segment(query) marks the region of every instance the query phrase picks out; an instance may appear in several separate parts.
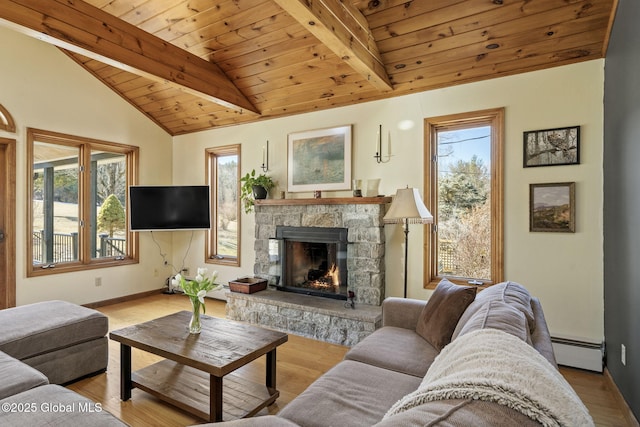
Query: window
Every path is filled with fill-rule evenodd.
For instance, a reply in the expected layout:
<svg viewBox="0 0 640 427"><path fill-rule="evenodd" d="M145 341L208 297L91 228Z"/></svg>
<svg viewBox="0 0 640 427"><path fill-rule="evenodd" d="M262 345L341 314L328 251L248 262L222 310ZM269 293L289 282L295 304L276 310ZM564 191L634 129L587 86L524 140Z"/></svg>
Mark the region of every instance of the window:
<svg viewBox="0 0 640 427"><path fill-rule="evenodd" d="M126 210L128 186L134 184L135 171L137 167L137 147L129 146L28 128L27 132L28 178L28 234L27 256L32 262L28 270L28 276L32 276L132 263L137 261L137 237L128 231Z"/></svg>
<svg viewBox="0 0 640 427"><path fill-rule="evenodd" d="M455 283L464 284L489 285L503 281L503 187L502 158L504 109L491 110L427 119L425 123L425 153L429 153L425 162L425 188L428 193L425 201L434 218L433 227L425 227L425 240L428 244L425 254L425 287L434 287L444 276Z"/></svg>
<svg viewBox="0 0 640 427"><path fill-rule="evenodd" d="M207 262L211 263L240 266L240 210L239 197L240 145L231 145L207 149L207 177L211 190L212 216L212 226L208 233L207 241L205 247Z"/></svg>

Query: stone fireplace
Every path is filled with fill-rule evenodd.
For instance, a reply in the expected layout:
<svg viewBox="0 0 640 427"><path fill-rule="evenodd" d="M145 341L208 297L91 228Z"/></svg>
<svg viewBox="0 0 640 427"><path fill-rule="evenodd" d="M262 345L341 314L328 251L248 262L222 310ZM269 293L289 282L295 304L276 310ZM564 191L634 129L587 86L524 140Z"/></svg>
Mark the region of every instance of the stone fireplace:
<svg viewBox="0 0 640 427"><path fill-rule="evenodd" d="M383 197L367 198L297 199L281 199L258 201L255 206L256 224L255 256L254 272L256 276L269 279L270 284L276 285L282 274L276 258L276 253L278 245L277 232L278 227L325 228L329 229L342 228L347 232L346 256L347 278L347 288L355 294L355 299L357 303L379 306L384 298L385 282L385 267L384 263L385 239L383 219L385 212L385 206L392 199Z"/></svg>
<svg viewBox="0 0 640 427"><path fill-rule="evenodd" d="M344 345L353 345L376 329L381 321L381 307L385 290L385 239L383 219L386 205L392 201L389 197L354 198L300 199L271 199L257 201L255 207L255 253L254 276L269 279L269 289L255 294L227 293L227 316L232 319L261 324L273 328ZM294 261L284 259L296 251L303 254L302 260ZM327 286L332 290L327 292L313 288L319 281L320 287ZM276 291L275 289L291 287L294 293ZM338 275L336 284L330 276L332 271ZM354 307L345 299L353 295ZM316 283L311 287L307 286L311 281ZM294 235L302 232L302 237Z"/></svg>

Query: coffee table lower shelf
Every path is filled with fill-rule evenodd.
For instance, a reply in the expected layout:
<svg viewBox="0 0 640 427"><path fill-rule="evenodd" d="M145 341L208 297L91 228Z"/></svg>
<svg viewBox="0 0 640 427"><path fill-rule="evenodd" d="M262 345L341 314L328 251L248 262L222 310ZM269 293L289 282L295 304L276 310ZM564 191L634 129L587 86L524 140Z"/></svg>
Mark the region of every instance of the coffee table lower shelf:
<svg viewBox="0 0 640 427"><path fill-rule="evenodd" d="M132 385L155 396L160 399L206 420L210 420L210 374L170 360L164 360L132 373ZM234 374L229 374L223 377L223 420L227 421L254 416L262 409L272 404L279 396L279 390L270 390L266 385L253 382Z"/></svg>

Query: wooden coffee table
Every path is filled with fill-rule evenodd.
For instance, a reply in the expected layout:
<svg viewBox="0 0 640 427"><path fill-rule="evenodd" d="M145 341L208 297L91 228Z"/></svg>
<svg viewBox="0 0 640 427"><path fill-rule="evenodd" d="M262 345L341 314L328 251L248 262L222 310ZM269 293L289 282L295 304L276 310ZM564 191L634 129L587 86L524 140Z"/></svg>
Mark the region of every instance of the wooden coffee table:
<svg viewBox="0 0 640 427"><path fill-rule="evenodd" d="M214 317L202 316L202 333L189 335L188 326L191 313L186 310L164 317L110 332L110 338L120 343L121 367L121 399L125 401L131 398L131 390L136 387L149 393L173 405L209 421L217 422L252 416L275 401L279 395L276 385L276 347L288 341L287 334ZM264 385L254 383L231 372L266 354L266 380ZM132 373L131 368L131 347L164 357L162 361Z"/></svg>

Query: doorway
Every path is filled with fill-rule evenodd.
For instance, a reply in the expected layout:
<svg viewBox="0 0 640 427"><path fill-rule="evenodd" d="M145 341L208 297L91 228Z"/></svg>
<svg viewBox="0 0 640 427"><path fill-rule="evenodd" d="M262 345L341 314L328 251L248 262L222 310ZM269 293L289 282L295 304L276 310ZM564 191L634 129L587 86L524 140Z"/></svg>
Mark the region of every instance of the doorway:
<svg viewBox="0 0 640 427"><path fill-rule="evenodd" d="M0 309L16 306L16 245L15 234L16 230L15 217L16 175L16 143L15 139L0 138Z"/></svg>

